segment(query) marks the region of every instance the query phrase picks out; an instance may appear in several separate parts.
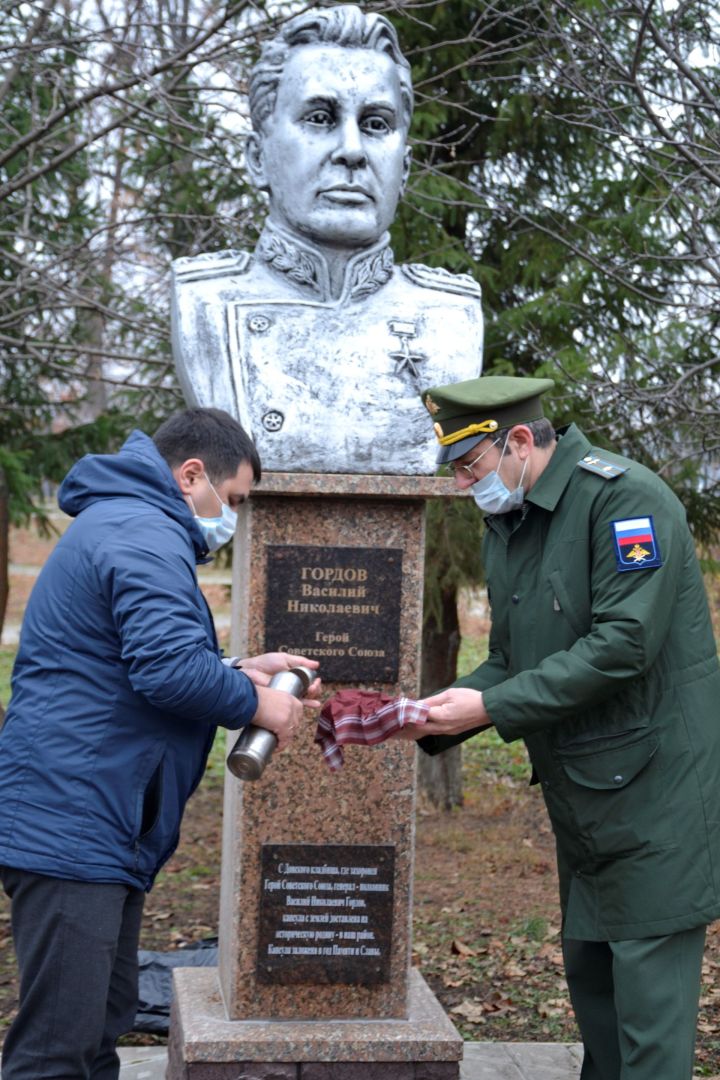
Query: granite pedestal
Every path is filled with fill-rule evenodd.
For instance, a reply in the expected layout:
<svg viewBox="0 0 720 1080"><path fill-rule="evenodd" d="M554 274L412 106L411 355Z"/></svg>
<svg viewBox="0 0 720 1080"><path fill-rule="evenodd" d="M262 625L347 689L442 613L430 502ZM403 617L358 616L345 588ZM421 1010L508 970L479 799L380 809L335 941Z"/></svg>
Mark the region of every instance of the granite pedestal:
<svg viewBox="0 0 720 1080"><path fill-rule="evenodd" d="M228 773L225 790L218 969L188 969L176 974L169 1080L287 1080L375 1080L380 1063L395 1062L392 1075L400 1080L455 1080L463 1042L418 974L410 975L415 789L415 746L394 740L374 748L346 747L344 768L331 774L314 740L315 720L309 716L304 730L287 751L275 755L259 781L242 783ZM318 657L327 694L348 685L415 697L419 691L425 499L453 496L452 481L436 478L291 473L266 476L242 514L234 556L232 651L245 656L276 648ZM287 902L278 908L276 892Z"/></svg>
<svg viewBox="0 0 720 1080"><path fill-rule="evenodd" d="M457 1032L417 970L411 973L405 1020L314 1020L310 1021L228 1020L214 968L175 969L175 991L168 1048L168 1077L174 1080L431 1080L457 1080L464 1046Z"/></svg>

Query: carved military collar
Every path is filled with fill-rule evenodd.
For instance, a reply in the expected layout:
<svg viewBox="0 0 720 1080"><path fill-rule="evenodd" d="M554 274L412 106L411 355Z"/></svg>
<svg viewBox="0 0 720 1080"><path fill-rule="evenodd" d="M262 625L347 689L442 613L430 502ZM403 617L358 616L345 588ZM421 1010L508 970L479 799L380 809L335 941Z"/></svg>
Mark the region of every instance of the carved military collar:
<svg viewBox="0 0 720 1080"><path fill-rule="evenodd" d="M306 240L302 240L273 224L267 220L254 253L276 271L312 294L313 298L322 302L332 302L328 261L322 249ZM389 243L389 233L385 232L378 242L372 247L361 251L350 259L345 270L345 277L341 294L337 299L341 302L362 298L375 292L388 281L392 274L394 259Z"/></svg>

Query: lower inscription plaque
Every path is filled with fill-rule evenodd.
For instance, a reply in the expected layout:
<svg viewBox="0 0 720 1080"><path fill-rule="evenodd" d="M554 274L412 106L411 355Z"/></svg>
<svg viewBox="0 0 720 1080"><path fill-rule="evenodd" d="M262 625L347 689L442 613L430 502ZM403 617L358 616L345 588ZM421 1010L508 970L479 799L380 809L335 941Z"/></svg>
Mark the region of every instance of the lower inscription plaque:
<svg viewBox="0 0 720 1080"><path fill-rule="evenodd" d="M402 579L402 549L357 547L328 547L297 545L267 545L267 596L265 620L265 648L314 657L320 661L323 679L332 682L396 682L398 677L401 591Z"/></svg>
<svg viewBox="0 0 720 1080"><path fill-rule="evenodd" d="M389 981L393 909L394 847L379 845L263 845L257 976L259 982L267 984L339 984L372 985Z"/></svg>

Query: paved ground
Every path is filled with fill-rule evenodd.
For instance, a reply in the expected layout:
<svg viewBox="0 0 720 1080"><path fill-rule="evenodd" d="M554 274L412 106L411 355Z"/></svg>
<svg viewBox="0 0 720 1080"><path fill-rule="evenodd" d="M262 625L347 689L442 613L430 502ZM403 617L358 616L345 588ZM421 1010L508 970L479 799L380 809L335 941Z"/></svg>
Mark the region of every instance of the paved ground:
<svg viewBox="0 0 720 1080"><path fill-rule="evenodd" d="M461 1069L461 1080L577 1080L580 1072L581 1054L579 1046L573 1044L523 1043L481 1043L465 1043L465 1054ZM166 1053L163 1048L124 1048L120 1051L123 1063L121 1070L121 1080L164 1080Z"/></svg>

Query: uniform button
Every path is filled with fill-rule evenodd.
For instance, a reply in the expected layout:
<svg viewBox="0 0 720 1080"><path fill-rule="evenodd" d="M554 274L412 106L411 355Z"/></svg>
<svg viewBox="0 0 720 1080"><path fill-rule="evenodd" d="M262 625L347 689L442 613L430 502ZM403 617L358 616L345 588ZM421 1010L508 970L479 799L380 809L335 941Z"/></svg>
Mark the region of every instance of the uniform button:
<svg viewBox="0 0 720 1080"><path fill-rule="evenodd" d="M520 602L520 598L518 594L513 594L511 598L511 600L513 604L517 604Z"/></svg>
<svg viewBox="0 0 720 1080"><path fill-rule="evenodd" d="M250 315L247 319L247 325L251 332L260 334L265 332L270 328L271 324L270 319L263 315Z"/></svg>
<svg viewBox="0 0 720 1080"><path fill-rule="evenodd" d="M270 410L260 419L265 429L270 432L276 432L282 429L284 421L284 416L279 410Z"/></svg>
<svg viewBox="0 0 720 1080"><path fill-rule="evenodd" d="M574 873L577 878L581 878L582 877L582 873L580 870L576 870Z"/></svg>
<svg viewBox="0 0 720 1080"><path fill-rule="evenodd" d="M613 782L618 785L622 783L624 778L623 777L623 776L618 774L613 777Z"/></svg>

